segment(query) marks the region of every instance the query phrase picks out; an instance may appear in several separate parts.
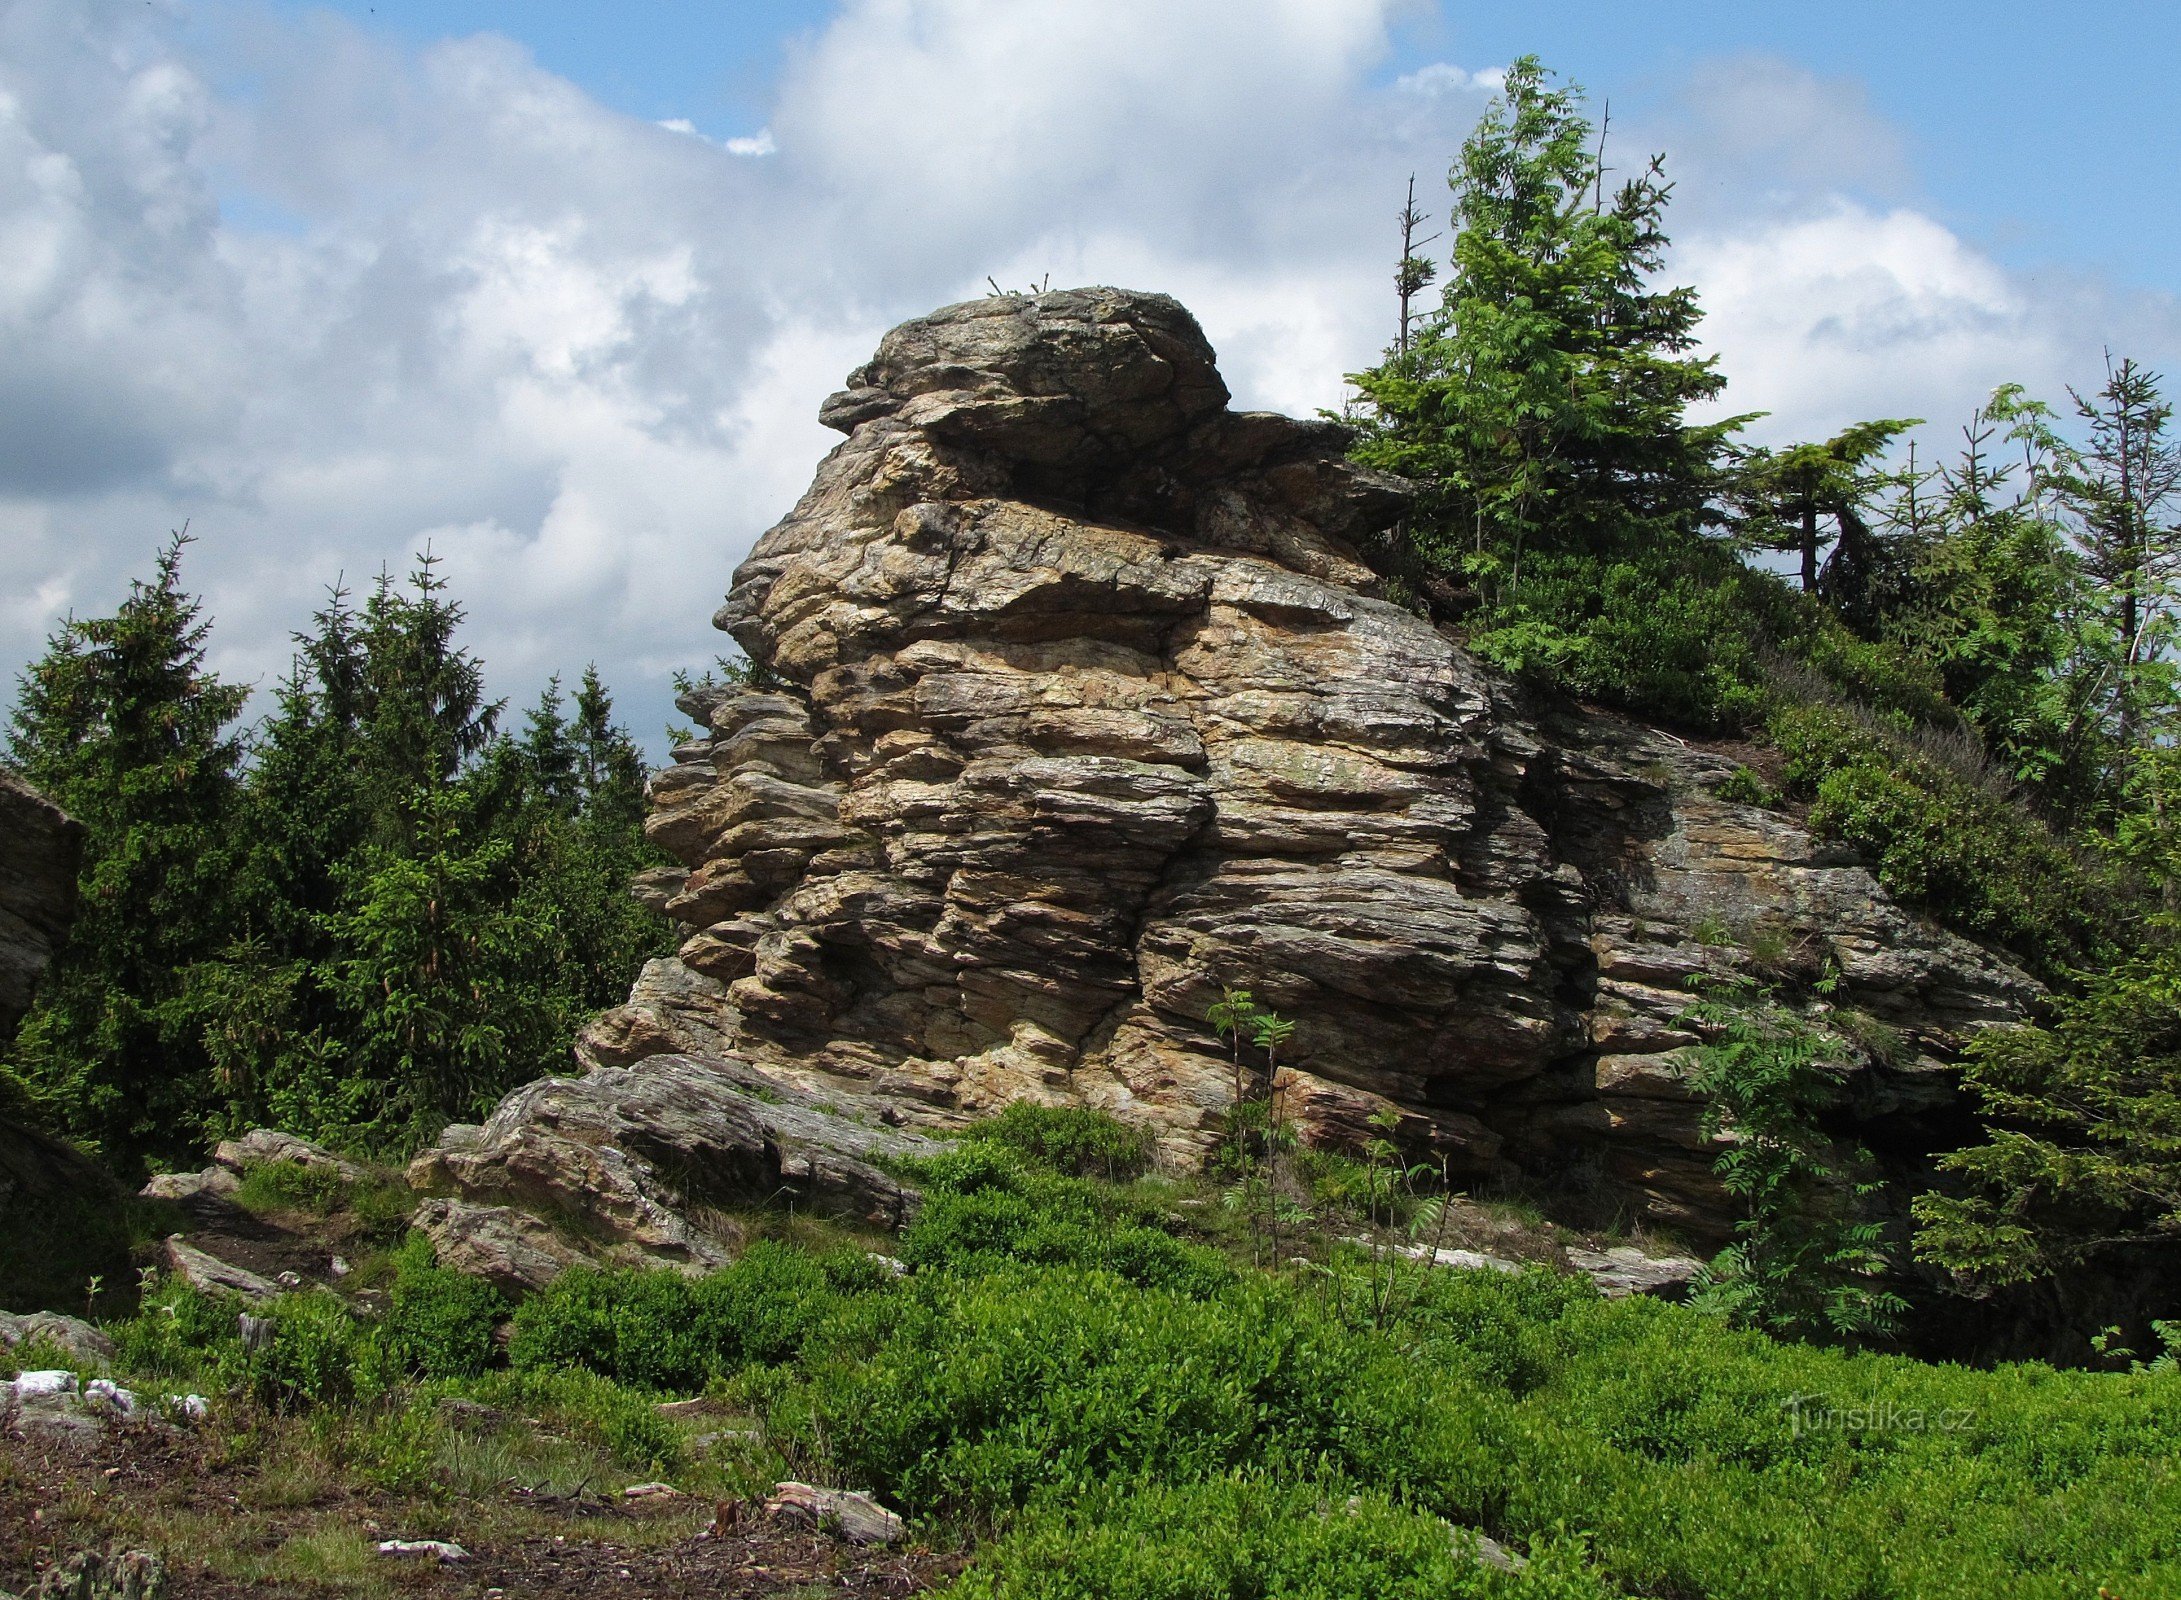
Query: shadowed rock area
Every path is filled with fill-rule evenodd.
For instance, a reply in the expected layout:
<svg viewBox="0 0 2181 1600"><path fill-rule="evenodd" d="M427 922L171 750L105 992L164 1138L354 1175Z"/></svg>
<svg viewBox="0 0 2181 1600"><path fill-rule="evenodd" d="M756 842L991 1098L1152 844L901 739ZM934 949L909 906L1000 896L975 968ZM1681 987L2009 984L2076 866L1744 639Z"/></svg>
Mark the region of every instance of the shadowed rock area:
<svg viewBox="0 0 2181 1600"><path fill-rule="evenodd" d="M117 1285L125 1280L129 1246L121 1192L109 1177L73 1147L10 1118L4 1082L0 1082L0 1310L82 1309L93 1275ZM83 844L83 827L20 778L0 769L0 1046L12 1041L41 976L66 936L75 911L77 871Z"/></svg>
<svg viewBox="0 0 2181 1600"><path fill-rule="evenodd" d="M758 682L685 697L705 731L652 779L650 835L684 865L642 886L686 936L578 1046L593 1083L681 1079L713 1059L809 1094L846 1094L941 1131L1018 1098L1089 1103L1153 1131L1167 1160L1197 1162L1220 1138L1233 1094L1226 1052L1203 1019L1224 986L1246 987L1297 1023L1279 1088L1311 1142L1349 1146L1390 1106L1405 1144L1471 1183L1520 1175L1579 1180L1634 1213L1715 1238L1730 1225L1680 1062L1689 979L1767 961L1841 974L1835 998L1897 1029L1902 1047L1854 1072L1844 1116L1905 1146L1918 1120L1953 1114L1952 1057L1970 1031L2018 1015L2035 986L2011 965L1893 905L1866 872L1782 815L1721 797L1737 762L1617 717L1534 705L1442 630L1388 600L1358 548L1403 513L1406 484L1348 463L1339 426L1230 410L1210 347L1188 312L1164 295L1090 289L955 305L896 329L820 414L845 435L797 506L754 547L716 618L759 668ZM512 1159L479 1158L462 1133L440 1155L451 1186L483 1200L514 1185ZM502 1105L500 1147L553 1118L526 1105L575 1090L539 1084Z"/></svg>

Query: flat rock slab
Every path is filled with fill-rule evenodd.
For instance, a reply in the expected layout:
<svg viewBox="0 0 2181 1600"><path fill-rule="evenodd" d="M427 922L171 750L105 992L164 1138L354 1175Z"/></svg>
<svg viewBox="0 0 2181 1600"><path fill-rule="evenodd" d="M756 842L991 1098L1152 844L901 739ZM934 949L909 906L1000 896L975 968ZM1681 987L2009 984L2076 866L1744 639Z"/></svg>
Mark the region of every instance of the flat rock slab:
<svg viewBox="0 0 2181 1600"><path fill-rule="evenodd" d="M1605 1298L1612 1299L1642 1294L1671 1299L1684 1297L1705 1263L1687 1256L1653 1257L1633 1246L1619 1246L1600 1251L1571 1247L1566 1252L1571 1265L1591 1278Z"/></svg>
<svg viewBox="0 0 2181 1600"><path fill-rule="evenodd" d="M199 1291L231 1293L254 1301L272 1299L284 1291L279 1283L223 1260L192 1244L177 1233L165 1241L165 1255L169 1271Z"/></svg>

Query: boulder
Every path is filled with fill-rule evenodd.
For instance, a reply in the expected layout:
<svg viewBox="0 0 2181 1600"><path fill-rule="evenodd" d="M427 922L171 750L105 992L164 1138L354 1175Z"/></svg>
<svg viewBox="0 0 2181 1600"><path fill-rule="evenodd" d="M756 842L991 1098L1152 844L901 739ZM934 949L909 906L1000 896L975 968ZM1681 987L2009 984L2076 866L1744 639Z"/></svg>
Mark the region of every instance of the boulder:
<svg viewBox="0 0 2181 1600"><path fill-rule="evenodd" d="M439 1265L490 1281L512 1298L521 1298L545 1287L569 1267L589 1258L566 1242L541 1218L509 1206L485 1205L458 1199L437 1198L424 1201L413 1214L411 1224L431 1240Z"/></svg>
<svg viewBox="0 0 2181 1600"><path fill-rule="evenodd" d="M765 1073L736 1057L649 1057L628 1068L598 1067L579 1078L542 1079L507 1096L483 1125L452 1126L410 1165L409 1183L474 1203L471 1211L447 1213L450 1232L478 1206L575 1216L615 1254L704 1271L726 1265L740 1242L728 1223L705 1215L714 1208L786 1203L889 1227L906 1221L916 1202L915 1191L871 1163L876 1159L931 1154L940 1147L924 1137L886 1125L889 1106L869 1097L819 1092ZM499 1218L494 1227L541 1250L546 1232Z"/></svg>
<svg viewBox="0 0 2181 1600"><path fill-rule="evenodd" d="M41 974L66 935L75 907L77 874L84 834L83 827L17 776L0 768L0 1042L12 1039Z"/></svg>
<svg viewBox="0 0 2181 1600"><path fill-rule="evenodd" d="M336 1173L344 1182L361 1182L369 1176L364 1168L335 1155L316 1144L292 1134L265 1128L256 1128L235 1139L220 1141L213 1153L214 1167L238 1175L252 1165L289 1164Z"/></svg>
<svg viewBox="0 0 2181 1600"><path fill-rule="evenodd" d="M82 1307L94 1278L114 1288L128 1283L128 1235L123 1194L106 1173L70 1145L9 1118L6 1099L0 1096L0 1247L0 1308ZM64 940L74 912L83 827L13 774L0 769L0 1046L12 1040L45 967Z"/></svg>
<svg viewBox="0 0 2181 1600"><path fill-rule="evenodd" d="M115 1352L113 1342L105 1333L82 1319L53 1312L39 1312L26 1315L0 1314L0 1346L11 1351L27 1341L38 1340L56 1347L88 1365L98 1365L111 1361Z"/></svg>
<svg viewBox="0 0 2181 1600"><path fill-rule="evenodd" d="M1571 1246L1565 1251L1570 1265L1591 1278L1605 1298L1614 1299L1640 1294L1676 1300L1685 1297L1705 1264L1690 1256L1653 1257L1634 1246L1615 1246L1600 1251Z"/></svg>
<svg viewBox="0 0 2181 1600"><path fill-rule="evenodd" d="M99 1280L101 1310L124 1301L132 1283L126 1195L107 1173L64 1140L0 1119L0 1307L18 1311L84 1309L95 1278Z"/></svg>
<svg viewBox="0 0 2181 1600"><path fill-rule="evenodd" d="M228 1207L240 1186L240 1178L235 1170L216 1164L195 1172L154 1174L138 1191L141 1198L172 1203L195 1209Z"/></svg>

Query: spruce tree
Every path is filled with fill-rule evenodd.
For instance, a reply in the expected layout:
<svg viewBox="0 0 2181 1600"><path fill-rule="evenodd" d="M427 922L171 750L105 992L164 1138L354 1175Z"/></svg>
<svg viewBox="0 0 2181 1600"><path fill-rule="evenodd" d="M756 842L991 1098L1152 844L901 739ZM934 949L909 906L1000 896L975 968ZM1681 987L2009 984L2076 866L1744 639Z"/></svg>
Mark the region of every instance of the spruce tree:
<svg viewBox="0 0 2181 1600"><path fill-rule="evenodd" d="M1605 553L1687 538L1706 516L1717 481L1717 455L1740 419L1691 424L1687 408L1717 395L1725 385L1711 358L1692 355L1701 314L1693 288L1655 286L1668 242L1663 220L1671 192L1658 157L1608 195L1603 162L1577 87L1555 87L1536 57L1523 57L1509 69L1503 90L1462 149L1448 179L1454 195L1452 260L1439 309L1381 366L1351 378L1368 407L1367 433L1357 458L1425 484L1429 496L1412 534L1419 556L1440 569L1461 565L1487 585L1516 585L1529 551Z"/></svg>
<svg viewBox="0 0 2181 1600"><path fill-rule="evenodd" d="M135 581L112 617L68 620L50 639L45 655L22 675L8 742L11 763L87 826L78 916L15 1046L15 1071L53 1122L99 1149L125 1174L140 1171L147 1161L193 1155L210 1098L211 1072L196 1009L199 969L224 943L236 856L233 824L243 750L234 726L249 691L221 681L204 664L209 624L180 580L187 537L178 534L159 552L151 579Z"/></svg>

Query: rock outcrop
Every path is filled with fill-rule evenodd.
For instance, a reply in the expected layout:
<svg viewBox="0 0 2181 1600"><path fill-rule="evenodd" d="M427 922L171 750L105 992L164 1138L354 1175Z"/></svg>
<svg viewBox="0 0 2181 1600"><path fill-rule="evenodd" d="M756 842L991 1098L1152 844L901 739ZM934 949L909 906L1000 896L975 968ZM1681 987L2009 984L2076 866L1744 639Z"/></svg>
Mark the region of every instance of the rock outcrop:
<svg viewBox="0 0 2181 1600"><path fill-rule="evenodd" d="M541 1079L506 1097L485 1124L452 1126L408 1168L411 1187L453 1197L426 1202L415 1217L452 1265L468 1259L513 1293L539 1287L569 1263L576 1246L518 1215L574 1223L592 1255L706 1271L731 1262L740 1239L730 1221L707 1215L724 1208L787 1203L880 1226L898 1226L913 1215L917 1194L874 1162L937 1152L932 1141L889 1125L893 1107L864 1095L813 1093L733 1058L668 1055L644 1059L634 1068L598 1067L583 1077Z"/></svg>
<svg viewBox="0 0 2181 1600"><path fill-rule="evenodd" d="M0 1097L0 1309L30 1310L82 1305L94 1277L108 1287L126 1284L129 1248L123 1196L109 1176L67 1143L9 1119L5 1099ZM0 1045L12 1040L47 964L65 938L73 916L84 829L51 802L10 773L0 769Z"/></svg>
<svg viewBox="0 0 2181 1600"><path fill-rule="evenodd" d="M640 1219L653 1202L630 1154L672 1113L652 1106L721 1054L776 1083L872 1096L939 1130L1019 1097L1089 1103L1152 1129L1169 1160L1196 1161L1219 1139L1233 1094L1226 1054L1203 1018L1224 987L1246 988L1296 1022L1278 1089L1313 1141L1350 1144L1389 1107L1405 1144L1471 1182L1517 1173L1576 1175L1646 1216L1714 1237L1724 1228L1708 1139L1679 1062L1690 979L1765 961L1839 973L1835 1000L1887 1024L1903 1045L1853 1073L1849 1115L1869 1124L1943 1112L1955 1093L1947 1063L1968 1032L2017 1015L2035 987L2007 962L1894 906L1865 870L1782 815L1731 799L1736 761L1618 717L1532 703L1443 631L1389 600L1359 548L1404 511L1406 485L1347 462L1340 427L1230 409L1208 343L1183 307L1160 295L1097 289L972 301L902 326L820 414L848 437L738 571L716 620L750 655L758 680L684 697L705 730L651 780L650 836L684 865L644 885L685 937L578 1046L592 1077L521 1090L472 1146L460 1135L432 1157L465 1193L523 1187L521 1142L581 1125L601 1203ZM747 1097L698 1095L707 1140L743 1115Z"/></svg>
<svg viewBox="0 0 2181 1600"><path fill-rule="evenodd" d="M0 769L0 1043L13 1038L37 982L66 933L75 909L77 875L84 829L58 807L14 775Z"/></svg>

